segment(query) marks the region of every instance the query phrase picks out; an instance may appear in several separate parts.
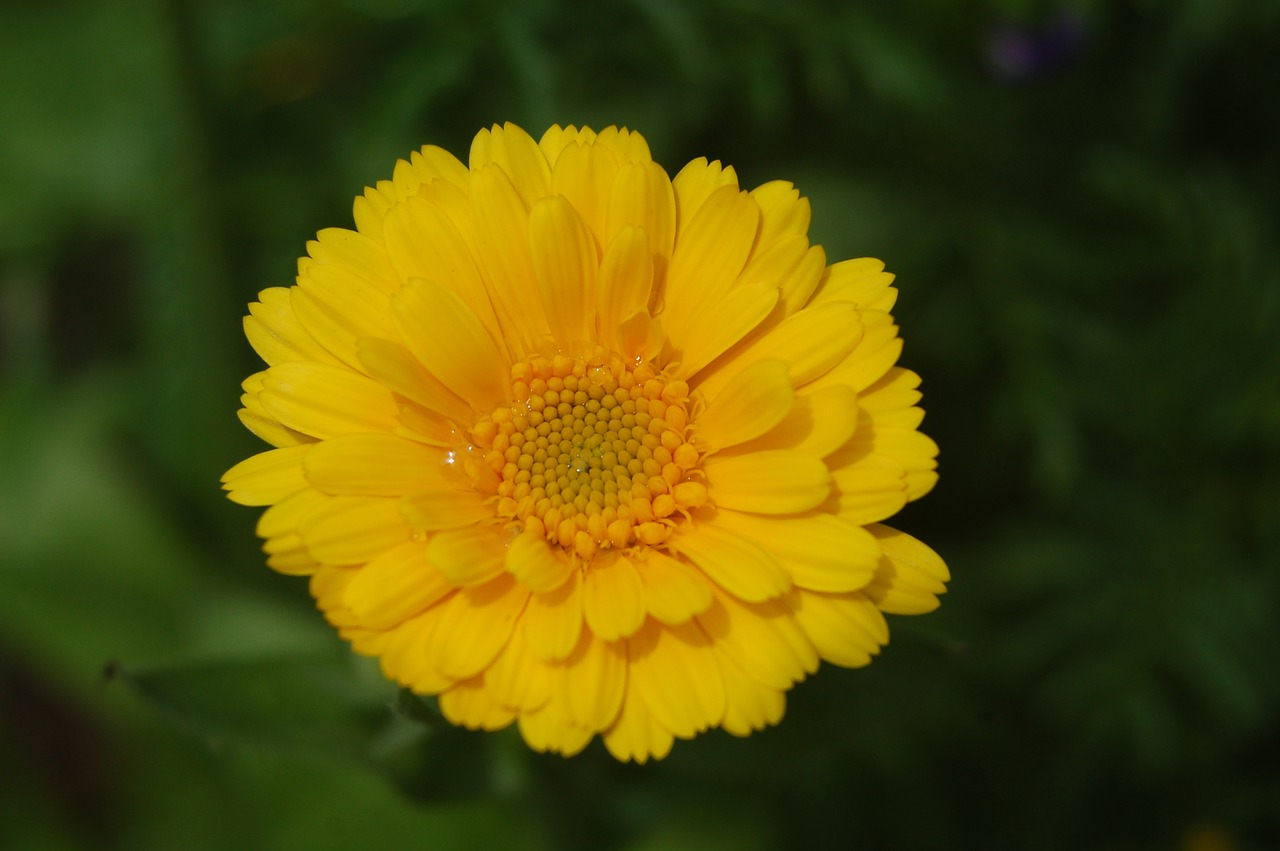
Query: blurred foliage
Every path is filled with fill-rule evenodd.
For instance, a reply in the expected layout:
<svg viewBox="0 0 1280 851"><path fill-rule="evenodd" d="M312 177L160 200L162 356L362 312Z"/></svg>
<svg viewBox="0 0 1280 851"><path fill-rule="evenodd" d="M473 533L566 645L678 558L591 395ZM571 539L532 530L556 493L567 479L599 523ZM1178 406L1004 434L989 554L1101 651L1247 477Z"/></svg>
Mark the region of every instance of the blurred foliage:
<svg viewBox="0 0 1280 851"><path fill-rule="evenodd" d="M0 749L0 845L7 848L379 848L807 849L812 848L1262 849L1280 847L1280 524L1280 145L1275 95L1280 4L1239 0L1046 3L1029 0L862 2L491 0L146 0L16 0L0 7ZM223 502L215 485L221 471L258 447L234 420L238 381L255 367L238 318L258 289L291 281L293 259L317 228L350 223L350 197L426 141L463 154L477 128L504 119L537 131L551 123L627 124L643 131L669 171L700 154L734 163L746 184L790 178L813 200L815 237L833 258L875 254L899 274L906 365L925 375L926 430L942 445L941 486L897 523L942 551L956 576L942 610L923 620L894 619L894 644L866 671L827 669L794 691L785 723L747 741L707 734L647 768L614 764L598 745L571 761L528 753L515 735L458 732L350 654L311 610L303 584L267 572L252 534L255 513Z"/></svg>

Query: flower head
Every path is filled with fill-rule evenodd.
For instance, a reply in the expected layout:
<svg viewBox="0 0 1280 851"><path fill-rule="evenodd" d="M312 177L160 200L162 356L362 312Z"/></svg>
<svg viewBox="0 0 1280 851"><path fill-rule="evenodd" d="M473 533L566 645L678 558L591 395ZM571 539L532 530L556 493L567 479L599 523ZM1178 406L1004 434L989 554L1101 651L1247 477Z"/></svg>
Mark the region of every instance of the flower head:
<svg viewBox="0 0 1280 851"><path fill-rule="evenodd" d="M637 132L552 127L538 142L511 124L478 133L467 166L437 147L425 147L354 201L355 230L322 230L300 262L296 286L263 290L244 321L247 338L269 367L244 381L242 422L276 449L248 458L223 477L233 501L268 507L258 525L271 568L308 576L320 610L358 652L378 657L387 676L418 693L437 695L445 717L469 728L498 729L515 721L531 748L573 754L598 734L617 759L644 761L711 727L742 735L780 721L787 689L826 662L864 666L889 638L884 614L933 610L949 576L941 560L921 542L878 523L933 487L936 445L919 431L918 376L895 366L902 344L889 312L897 295L879 260L835 262L808 241L809 205L789 183L775 181L744 193L733 170L699 158L669 179Z"/></svg>

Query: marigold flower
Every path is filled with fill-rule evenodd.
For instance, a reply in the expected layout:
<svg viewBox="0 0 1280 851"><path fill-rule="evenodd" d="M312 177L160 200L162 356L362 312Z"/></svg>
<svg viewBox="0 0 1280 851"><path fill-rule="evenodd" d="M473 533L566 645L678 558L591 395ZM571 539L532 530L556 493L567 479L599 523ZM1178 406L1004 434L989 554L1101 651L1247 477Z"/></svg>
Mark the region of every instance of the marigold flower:
<svg viewBox="0 0 1280 851"><path fill-rule="evenodd" d="M355 230L322 230L300 261L296 286L263 290L244 321L247 338L269 367L245 380L241 420L274 448L236 465L222 479L235 502L268 507L257 526L272 569L307 576L319 608L357 652L378 657L386 676L420 694L437 695L445 717L468 728L494 730L515 722L532 749L574 754L598 734L615 758L643 762L712 727L741 736L781 720L787 689L826 662L864 666L889 638L884 616L932 611L948 577L944 563L924 544L879 522L931 489L937 446L919 431L918 375L895 366L902 344L890 313L897 294L881 262L865 258L827 265L824 251L807 240L810 206L790 183L774 181L744 193L732 168L698 158L670 180L636 132L552 127L539 142L509 123L477 134L466 166L439 147L426 146L354 202Z"/></svg>

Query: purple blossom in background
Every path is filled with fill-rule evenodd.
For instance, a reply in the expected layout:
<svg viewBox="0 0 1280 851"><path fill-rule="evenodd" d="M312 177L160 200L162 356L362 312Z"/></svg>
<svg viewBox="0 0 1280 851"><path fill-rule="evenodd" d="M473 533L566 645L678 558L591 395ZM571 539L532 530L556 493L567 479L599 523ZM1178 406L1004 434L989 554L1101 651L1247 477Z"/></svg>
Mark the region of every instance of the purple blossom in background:
<svg viewBox="0 0 1280 851"><path fill-rule="evenodd" d="M1064 66L1078 54L1088 39L1083 20L1073 13L1062 10L1049 23L1036 27L1012 23L1005 23L993 26L986 39L986 58L996 76L1007 81L1018 82L1045 75Z"/></svg>

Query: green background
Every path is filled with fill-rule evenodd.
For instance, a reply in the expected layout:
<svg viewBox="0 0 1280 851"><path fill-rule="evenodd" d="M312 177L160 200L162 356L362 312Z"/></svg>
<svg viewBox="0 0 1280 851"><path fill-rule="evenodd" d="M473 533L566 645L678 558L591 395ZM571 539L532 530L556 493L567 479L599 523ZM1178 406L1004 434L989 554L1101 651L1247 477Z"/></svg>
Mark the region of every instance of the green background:
<svg viewBox="0 0 1280 851"><path fill-rule="evenodd" d="M1050 4L1013 0L834 3L757 0L261 2L9 0L0 11L0 847L19 849L591 848L596 849L1267 849L1280 847L1280 227L1279 3L1232 0ZM892 645L865 671L826 668L793 691L783 725L743 741L712 732L646 767L614 764L598 743L573 760L530 754L514 732L472 735L444 726L431 705L402 700L368 663L353 658L313 610L303 582L268 572L251 529L258 512L226 503L215 484L222 470L261 447L235 420L240 379L258 368L238 320L259 289L291 283L295 258L318 228L350 225L351 197L427 141L464 155L476 129L509 119L538 134L550 123L626 124L643 132L669 173L701 154L734 164L745 186L791 178L813 202L813 235L833 259L873 254L898 274L905 365L924 375L925 430L942 445L940 486L894 522L937 548L955 573L942 609L923 619L892 618Z"/></svg>

